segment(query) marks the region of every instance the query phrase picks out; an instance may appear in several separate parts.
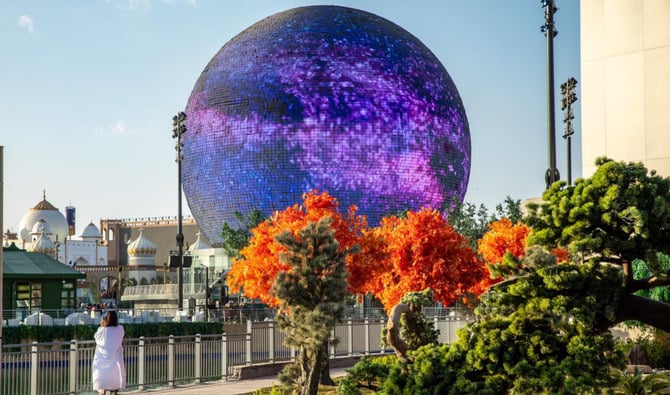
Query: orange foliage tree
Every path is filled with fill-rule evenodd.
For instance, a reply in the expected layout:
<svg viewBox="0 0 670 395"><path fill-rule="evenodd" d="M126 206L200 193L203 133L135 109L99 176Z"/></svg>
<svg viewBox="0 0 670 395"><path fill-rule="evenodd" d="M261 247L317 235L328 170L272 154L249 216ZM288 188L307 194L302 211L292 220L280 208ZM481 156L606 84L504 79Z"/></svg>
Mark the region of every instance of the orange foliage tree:
<svg viewBox="0 0 670 395"><path fill-rule="evenodd" d="M468 244L468 240L456 232L438 211L431 209L423 209L418 212L408 212L405 218L394 216L383 218L380 227L367 230L363 238L368 244L361 248L376 252L376 258L367 260L356 268L368 273L360 278L362 283L359 288L371 293L381 301L388 313L407 292L420 291L430 287L433 291L435 300L448 306L461 297L473 292L482 279L488 276L488 271L477 255Z"/></svg>
<svg viewBox="0 0 670 395"><path fill-rule="evenodd" d="M530 231L529 227L521 223L513 224L508 218L502 218L488 225L489 230L484 235L478 242L478 251L483 260L487 263L492 264L500 263L505 255L508 252L518 259L525 254L525 249L526 239Z"/></svg>
<svg viewBox="0 0 670 395"><path fill-rule="evenodd" d="M248 245L240 251L242 258L233 260L233 265L227 276L227 280L232 292L237 292L243 289L245 296L252 298L257 298L267 305L274 307L278 306L279 302L270 292L274 282L280 272L286 271L290 268L280 261L280 254L286 252L286 248L275 240L276 235L289 230L295 237L299 239L301 229L311 222L315 223L326 216L332 219L331 227L335 230L335 237L340 245L340 250L344 251L357 244L363 231L367 226L366 217L356 214L356 207L351 205L345 216L338 212L338 200L325 192L312 191L303 195L303 202L301 206L297 204L282 211L278 212L254 228ZM360 275L361 271L354 268L357 254L353 254L347 257L347 270Z"/></svg>
<svg viewBox="0 0 670 395"><path fill-rule="evenodd" d="M509 273L509 268L504 268L505 264L504 261L505 255L509 253L517 260L525 255L526 247L526 240L532 228L522 223L513 224L508 218L502 218L489 224L489 229L478 242L478 252L486 264L497 266L499 270L498 274ZM557 257L557 262L567 261L568 257L567 250L559 247L552 250L552 254Z"/></svg>

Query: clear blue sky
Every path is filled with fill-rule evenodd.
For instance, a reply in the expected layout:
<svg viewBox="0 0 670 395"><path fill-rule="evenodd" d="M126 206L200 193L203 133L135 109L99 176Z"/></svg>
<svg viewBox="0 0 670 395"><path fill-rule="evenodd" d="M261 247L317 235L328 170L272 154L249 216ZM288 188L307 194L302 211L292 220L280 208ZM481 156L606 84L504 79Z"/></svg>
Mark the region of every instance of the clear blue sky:
<svg viewBox="0 0 670 395"><path fill-rule="evenodd" d="M208 61L233 36L264 17L299 5L334 4L363 9L393 21L419 38L441 60L459 89L469 120L472 143L472 165L466 201L492 208L507 196L522 200L540 195L544 189L544 173L548 165L546 121L546 40L538 28L545 22L540 0L438 0L426 1L388 0L349 1L227 0L84 0L72 1L33 0L27 1L3 1L0 7L0 143L4 148L4 228L16 231L23 215L40 200L45 188L48 200L62 211L70 204L77 208L77 235L91 221L98 225L100 219L177 215L177 184L172 117L185 106L194 84ZM559 33L554 42L556 94L560 93L559 85L573 75L579 81L579 1L557 0L559 11L554 15ZM563 179L566 175L565 143L559 96L556 100L557 160ZM581 175L580 110L577 102L573 146L573 179ZM189 211L184 199L185 215Z"/></svg>

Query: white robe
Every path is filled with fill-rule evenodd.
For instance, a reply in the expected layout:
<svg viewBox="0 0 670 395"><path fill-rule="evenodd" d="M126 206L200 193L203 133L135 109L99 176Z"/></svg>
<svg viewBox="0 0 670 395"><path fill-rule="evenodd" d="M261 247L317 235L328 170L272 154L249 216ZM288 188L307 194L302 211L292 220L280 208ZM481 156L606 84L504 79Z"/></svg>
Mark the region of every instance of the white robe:
<svg viewBox="0 0 670 395"><path fill-rule="evenodd" d="M123 343L124 331L123 326L119 325L115 327L99 327L95 334L96 347L92 367L92 378L93 390L121 390L125 389L126 381L126 374L123 356Z"/></svg>

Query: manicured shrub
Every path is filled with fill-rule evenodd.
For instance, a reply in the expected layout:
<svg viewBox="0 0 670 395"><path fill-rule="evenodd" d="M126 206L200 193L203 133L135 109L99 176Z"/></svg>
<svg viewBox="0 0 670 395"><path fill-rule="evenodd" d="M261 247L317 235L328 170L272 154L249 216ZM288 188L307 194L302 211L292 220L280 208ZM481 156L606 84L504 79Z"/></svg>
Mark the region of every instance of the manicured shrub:
<svg viewBox="0 0 670 395"><path fill-rule="evenodd" d="M22 344L36 342L44 343L61 341L68 342L72 340L93 340L93 336L98 327L97 325L55 326L41 326L19 325L21 326L3 328L3 344ZM211 322L187 322L185 323L151 323L123 324L126 338L155 337L174 335L175 336L185 336L199 334L218 334L223 333L223 324Z"/></svg>

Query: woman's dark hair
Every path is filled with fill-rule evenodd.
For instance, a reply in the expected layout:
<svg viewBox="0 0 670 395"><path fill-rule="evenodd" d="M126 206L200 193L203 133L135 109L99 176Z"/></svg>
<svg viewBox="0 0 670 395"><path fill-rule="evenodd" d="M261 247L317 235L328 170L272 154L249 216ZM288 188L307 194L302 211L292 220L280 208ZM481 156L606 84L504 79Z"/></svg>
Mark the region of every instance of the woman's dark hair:
<svg viewBox="0 0 670 395"><path fill-rule="evenodd" d="M115 310L109 310L106 315L107 326L113 327L114 326L118 326L118 316Z"/></svg>

